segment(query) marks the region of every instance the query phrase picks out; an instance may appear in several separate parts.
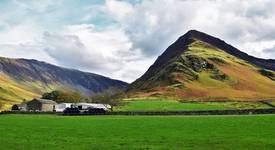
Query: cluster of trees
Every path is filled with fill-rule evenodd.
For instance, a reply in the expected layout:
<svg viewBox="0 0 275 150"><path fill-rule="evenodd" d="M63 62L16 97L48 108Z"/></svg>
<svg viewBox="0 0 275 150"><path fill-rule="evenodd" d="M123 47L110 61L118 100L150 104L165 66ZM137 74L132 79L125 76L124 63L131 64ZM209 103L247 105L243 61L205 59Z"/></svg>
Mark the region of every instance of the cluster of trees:
<svg viewBox="0 0 275 150"><path fill-rule="evenodd" d="M82 101L84 98L79 92L75 91L66 91L56 90L48 93L44 93L42 96L43 99L48 99L56 101L58 103L66 102L69 103L76 103Z"/></svg>
<svg viewBox="0 0 275 150"><path fill-rule="evenodd" d="M102 94L91 97L91 102L96 103L109 104L111 106L111 110L113 110L113 107L122 104L122 99L126 97L126 94L122 91L115 91L117 92L110 93L106 92Z"/></svg>

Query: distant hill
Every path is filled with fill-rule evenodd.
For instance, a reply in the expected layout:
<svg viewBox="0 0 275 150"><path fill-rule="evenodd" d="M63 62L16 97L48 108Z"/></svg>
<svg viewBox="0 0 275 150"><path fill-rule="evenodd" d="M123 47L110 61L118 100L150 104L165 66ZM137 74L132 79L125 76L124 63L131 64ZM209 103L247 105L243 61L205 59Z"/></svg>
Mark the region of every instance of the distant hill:
<svg viewBox="0 0 275 150"><path fill-rule="evenodd" d="M91 73L84 72L77 70L64 68L43 62L35 60L21 59L12 59L8 58L0 57L0 103L8 104L16 103L20 102L25 99L28 100L35 97L39 97L42 93L58 89L67 89L80 91L82 93L88 95L96 94L100 93L104 91L118 88L121 89L125 89L128 84L125 82L108 78L103 76Z"/></svg>
<svg viewBox="0 0 275 150"><path fill-rule="evenodd" d="M160 96L174 97L182 99L199 100L250 100L271 99L275 99L275 60L267 60L253 57L239 50L219 39L204 33L195 30L191 30L181 37L174 43L166 49L166 50L147 71L144 75L129 85L128 94L133 97Z"/></svg>

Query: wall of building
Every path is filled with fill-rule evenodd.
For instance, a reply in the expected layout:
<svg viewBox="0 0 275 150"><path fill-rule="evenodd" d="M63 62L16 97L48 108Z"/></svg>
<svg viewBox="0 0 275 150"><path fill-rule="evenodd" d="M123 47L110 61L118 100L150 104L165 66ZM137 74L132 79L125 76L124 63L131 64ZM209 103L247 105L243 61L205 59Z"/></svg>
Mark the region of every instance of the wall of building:
<svg viewBox="0 0 275 150"><path fill-rule="evenodd" d="M54 109L54 105L52 104L42 104L42 108L41 111L53 111Z"/></svg>
<svg viewBox="0 0 275 150"><path fill-rule="evenodd" d="M41 111L42 105L39 101L34 100L27 103L27 110L32 111Z"/></svg>

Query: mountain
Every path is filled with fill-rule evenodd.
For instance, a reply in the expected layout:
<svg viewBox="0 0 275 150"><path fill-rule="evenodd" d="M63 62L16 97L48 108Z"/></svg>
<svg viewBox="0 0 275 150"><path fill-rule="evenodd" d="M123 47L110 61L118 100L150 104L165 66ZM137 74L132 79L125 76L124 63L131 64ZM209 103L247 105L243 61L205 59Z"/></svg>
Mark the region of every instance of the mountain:
<svg viewBox="0 0 275 150"><path fill-rule="evenodd" d="M275 99L275 60L269 60L257 58L244 53L223 41L210 35L194 30L190 30L170 46L166 50L154 63L147 71L147 72L138 79L129 85L128 94L133 97L156 96L161 96L174 97L182 99L195 100L250 100L271 99Z"/></svg>
<svg viewBox="0 0 275 150"><path fill-rule="evenodd" d="M0 102L8 105L16 102L16 103L20 102L25 99L29 100L35 97L39 97L42 93L51 91L57 89L64 89L77 90L87 95L97 94L102 92L116 88L125 89L128 84L124 82L117 80L111 79L106 77L91 73L84 72L77 70L64 68L43 62L35 60L21 59L12 59L8 58L0 57Z"/></svg>

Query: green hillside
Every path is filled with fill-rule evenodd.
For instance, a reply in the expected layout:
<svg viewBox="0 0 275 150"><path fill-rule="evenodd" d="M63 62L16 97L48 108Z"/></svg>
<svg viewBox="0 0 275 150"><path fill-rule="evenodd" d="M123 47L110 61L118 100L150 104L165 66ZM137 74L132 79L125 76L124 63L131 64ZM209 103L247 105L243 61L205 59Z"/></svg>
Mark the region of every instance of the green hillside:
<svg viewBox="0 0 275 150"><path fill-rule="evenodd" d="M232 110L241 109L256 109L254 108L260 109L267 108L271 108L271 107L267 105L260 102L235 102L231 101L227 102L189 102L165 99L158 99L149 98L145 99L128 99L124 101L123 100L123 105L117 106L113 109L116 111L165 111L186 110L224 110L228 109Z"/></svg>
<svg viewBox="0 0 275 150"><path fill-rule="evenodd" d="M40 96L40 94L23 85L18 82L17 82L3 74L1 74L0 77L0 102L2 106L0 109L1 110L10 109L11 105L15 103L20 103L25 100L29 100Z"/></svg>
<svg viewBox="0 0 275 150"><path fill-rule="evenodd" d="M157 60L142 77L138 79L130 85L129 95L133 97L170 97L194 100L246 100L250 101L266 99L264 100L275 99L275 87L275 72L257 66L251 62L244 60L239 57L228 53L224 50L218 48L210 44L193 37L189 37L182 46L179 44L173 47L169 47L167 51L161 56Z"/></svg>

